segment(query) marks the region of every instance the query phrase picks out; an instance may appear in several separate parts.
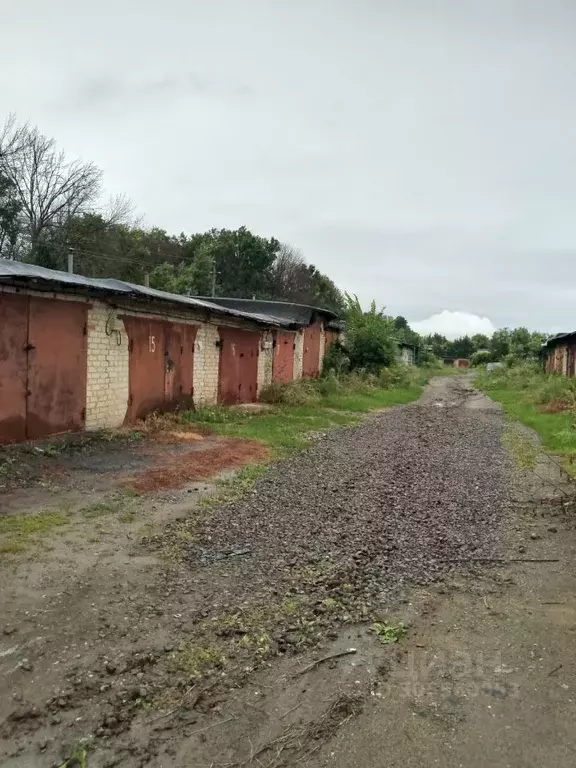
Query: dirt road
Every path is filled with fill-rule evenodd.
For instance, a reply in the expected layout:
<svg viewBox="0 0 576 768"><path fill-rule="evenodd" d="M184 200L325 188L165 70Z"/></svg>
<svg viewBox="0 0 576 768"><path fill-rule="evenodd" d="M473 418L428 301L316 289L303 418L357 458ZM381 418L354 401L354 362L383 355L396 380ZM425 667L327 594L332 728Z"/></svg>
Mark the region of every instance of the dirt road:
<svg viewBox="0 0 576 768"><path fill-rule="evenodd" d="M555 461L540 453L533 436L519 427L506 426L498 407L473 390L470 377L433 379L419 403L373 416L361 426L320 435L311 449L271 468L246 496L211 508L198 503L211 486L192 482L176 491L110 498L106 479L86 479L78 487L53 489L50 505L66 500L80 521L43 541L43 547L2 560L0 671L2 677L0 763L13 768L87 763L87 767L290 766L420 766L574 766L576 597L574 491ZM35 487L4 496L11 512L37 510L42 489ZM82 515L82 495L91 492L95 503L113 508L104 517Z"/></svg>

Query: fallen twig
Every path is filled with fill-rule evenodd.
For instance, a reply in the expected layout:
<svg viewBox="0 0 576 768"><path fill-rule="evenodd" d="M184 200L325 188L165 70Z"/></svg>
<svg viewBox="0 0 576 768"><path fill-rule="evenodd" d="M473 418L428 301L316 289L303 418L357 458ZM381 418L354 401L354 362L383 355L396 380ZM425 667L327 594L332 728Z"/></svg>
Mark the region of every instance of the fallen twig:
<svg viewBox="0 0 576 768"><path fill-rule="evenodd" d="M195 686L192 686L186 691L179 704L175 707L169 711L158 716L154 718L148 722L152 723L170 716L174 714L180 710L187 703L186 700L190 693L194 690ZM201 695L202 691L197 691L195 695L189 703L192 708L196 705Z"/></svg>
<svg viewBox="0 0 576 768"><path fill-rule="evenodd" d="M303 669L298 671L294 676L295 677L302 675L315 668L321 664L327 661L348 655L355 654L358 650L354 648L350 648L350 649L325 656L313 662L307 666Z"/></svg>
<svg viewBox="0 0 576 768"><path fill-rule="evenodd" d="M188 735L191 736L196 734L224 724L234 720L237 720L238 718L234 716L230 716L230 717L199 729L197 729L189 733Z"/></svg>
<svg viewBox="0 0 576 768"><path fill-rule="evenodd" d="M558 672L563 666L563 664L559 664L558 666L551 670L548 674L548 676L551 676Z"/></svg>
<svg viewBox="0 0 576 768"><path fill-rule="evenodd" d="M279 719L284 719L282 718L286 717L297 709L301 706L302 702L300 702L290 709L281 715Z"/></svg>

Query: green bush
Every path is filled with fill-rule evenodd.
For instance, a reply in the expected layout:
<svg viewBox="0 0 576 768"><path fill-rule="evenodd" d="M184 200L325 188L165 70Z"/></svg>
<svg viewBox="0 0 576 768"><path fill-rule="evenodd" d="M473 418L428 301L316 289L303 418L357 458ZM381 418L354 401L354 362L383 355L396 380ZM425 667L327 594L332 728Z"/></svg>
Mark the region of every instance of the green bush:
<svg viewBox="0 0 576 768"><path fill-rule="evenodd" d="M408 388L419 384L421 379L421 375L418 369L413 366L400 364L381 369L377 377L378 385L384 389L397 388Z"/></svg>
<svg viewBox="0 0 576 768"><path fill-rule="evenodd" d="M488 363L492 362L492 354L487 350L479 350L472 355L470 360L472 366L482 366Z"/></svg>
<svg viewBox="0 0 576 768"><path fill-rule="evenodd" d="M317 380L309 379L300 379L300 380L284 383L274 382L263 390L260 395L260 401L278 405L297 406L312 405L320 400L321 396L318 389Z"/></svg>
<svg viewBox="0 0 576 768"><path fill-rule="evenodd" d="M530 402L537 405L546 405L554 402L571 404L576 396L576 380L559 374L547 374L542 371L541 363L535 361L523 363L509 368L501 368L489 373L485 371L479 375L477 381L480 387L488 391L510 391L520 393L524 402Z"/></svg>
<svg viewBox="0 0 576 768"><path fill-rule="evenodd" d="M364 311L357 297L345 294L347 330L345 348L350 361L350 369L370 372L376 374L383 368L394 364L398 357L398 348L396 343L397 329L392 318L384 314L384 309L378 310L373 300L368 311Z"/></svg>
<svg viewBox="0 0 576 768"><path fill-rule="evenodd" d="M339 375L348 371L350 367L350 359L344 345L339 342L333 342L328 348L323 360L323 374L327 374L331 371Z"/></svg>
<svg viewBox="0 0 576 768"><path fill-rule="evenodd" d="M393 365L397 361L398 351L397 346L384 327L372 326L357 328L353 334L349 334L348 351L351 369L377 373L383 368Z"/></svg>

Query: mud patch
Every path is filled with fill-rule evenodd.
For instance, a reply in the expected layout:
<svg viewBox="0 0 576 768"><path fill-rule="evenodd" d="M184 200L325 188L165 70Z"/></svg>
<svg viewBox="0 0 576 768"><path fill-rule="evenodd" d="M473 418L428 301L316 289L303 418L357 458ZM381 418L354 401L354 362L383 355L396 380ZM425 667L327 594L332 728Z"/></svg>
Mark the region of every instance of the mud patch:
<svg viewBox="0 0 576 768"><path fill-rule="evenodd" d="M182 488L189 482L214 476L225 469L235 469L250 463L261 462L269 459L269 450L261 444L253 441L237 439L222 439L209 445L197 444L194 449L185 451L180 450L164 454L156 463L155 467L135 474L123 480L122 485L131 488L140 493L149 493L164 490L173 490Z"/></svg>

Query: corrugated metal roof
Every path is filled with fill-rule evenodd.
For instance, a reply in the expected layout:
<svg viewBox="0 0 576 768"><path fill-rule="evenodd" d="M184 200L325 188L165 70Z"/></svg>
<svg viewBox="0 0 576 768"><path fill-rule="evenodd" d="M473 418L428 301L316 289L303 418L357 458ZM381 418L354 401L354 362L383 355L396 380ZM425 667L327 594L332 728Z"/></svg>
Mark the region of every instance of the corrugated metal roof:
<svg viewBox="0 0 576 768"><path fill-rule="evenodd" d="M288 327L293 323L287 319L258 312L247 312L210 301L162 291L139 285L113 279L90 278L20 262L0 259L0 283L39 283L41 288L46 288L46 284L56 285L109 295L122 295L139 298L148 298L172 304L178 304L218 314L247 319L262 325Z"/></svg>
<svg viewBox="0 0 576 768"><path fill-rule="evenodd" d="M565 332L556 334L550 337L544 341L542 346L545 347L549 346L566 339L570 337L576 336L576 331L569 332Z"/></svg>
<svg viewBox="0 0 576 768"><path fill-rule="evenodd" d="M320 315L333 321L340 319L337 314L331 310L304 304L271 300L230 297L217 297L214 301L221 305L243 311L260 313L277 318L283 321L289 321L299 326L306 326L310 324L314 314ZM202 300L207 300L207 297L196 297Z"/></svg>

